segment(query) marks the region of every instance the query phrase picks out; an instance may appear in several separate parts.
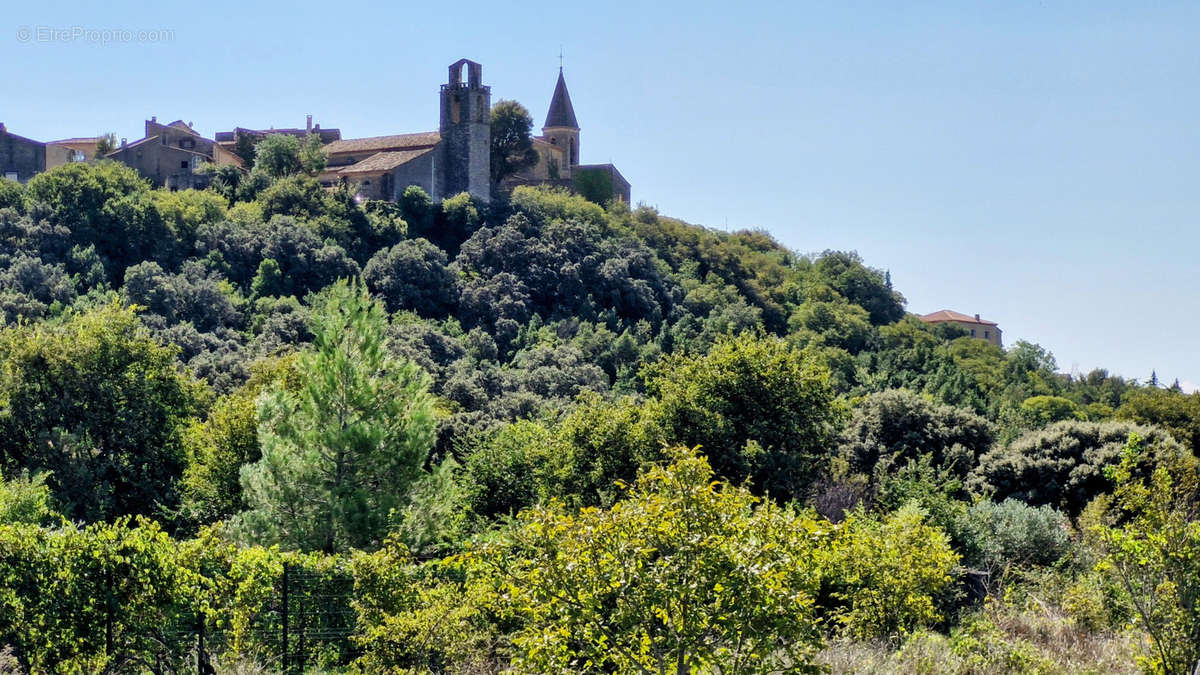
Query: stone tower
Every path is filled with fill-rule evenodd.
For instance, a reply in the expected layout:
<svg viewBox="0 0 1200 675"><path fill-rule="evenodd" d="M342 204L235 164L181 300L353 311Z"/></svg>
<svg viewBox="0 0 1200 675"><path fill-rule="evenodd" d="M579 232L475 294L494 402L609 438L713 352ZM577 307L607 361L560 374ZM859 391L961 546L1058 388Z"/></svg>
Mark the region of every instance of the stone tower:
<svg viewBox="0 0 1200 675"><path fill-rule="evenodd" d="M561 66L558 79L543 129L543 136L553 144L563 148L563 156L568 165L563 172L564 176L570 176L570 168L579 164L579 143L580 131L563 74Z"/></svg>
<svg viewBox="0 0 1200 675"><path fill-rule="evenodd" d="M448 82L441 86L440 147L441 182L436 191L442 197L449 197L464 191L483 201L490 201L490 87L482 85L482 65L464 58L449 66Z"/></svg>

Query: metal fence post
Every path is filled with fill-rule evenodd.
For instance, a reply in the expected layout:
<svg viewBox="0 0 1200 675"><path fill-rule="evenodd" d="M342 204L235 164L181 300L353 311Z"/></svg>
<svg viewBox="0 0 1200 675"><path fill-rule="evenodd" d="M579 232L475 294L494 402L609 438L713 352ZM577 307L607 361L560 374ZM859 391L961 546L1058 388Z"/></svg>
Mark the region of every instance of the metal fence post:
<svg viewBox="0 0 1200 675"><path fill-rule="evenodd" d="M204 646L206 623L202 610L198 615L197 647L196 664L197 675L206 675L206 671L205 667L206 663L205 644Z"/></svg>
<svg viewBox="0 0 1200 675"><path fill-rule="evenodd" d="M289 588L289 566L286 562L283 566L282 591L282 671L285 675L288 671L288 642Z"/></svg>

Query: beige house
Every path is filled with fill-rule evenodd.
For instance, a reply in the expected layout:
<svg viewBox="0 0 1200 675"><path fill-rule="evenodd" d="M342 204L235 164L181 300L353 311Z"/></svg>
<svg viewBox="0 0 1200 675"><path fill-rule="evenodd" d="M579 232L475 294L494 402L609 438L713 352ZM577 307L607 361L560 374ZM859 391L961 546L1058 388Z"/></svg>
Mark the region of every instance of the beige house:
<svg viewBox="0 0 1200 675"><path fill-rule="evenodd" d="M936 312L918 317L924 322L934 324L949 323L967 331L970 337L985 340L997 346L1002 348L1001 330L996 322L989 321L981 319L979 314L971 316L950 310L941 310Z"/></svg>
<svg viewBox="0 0 1200 675"><path fill-rule="evenodd" d="M89 161L95 158L99 137L79 137L47 142L46 147L47 154L46 161L46 169L48 170L68 163Z"/></svg>
<svg viewBox="0 0 1200 675"><path fill-rule="evenodd" d="M198 171L201 165L212 162L219 165L230 164L240 166L242 162L237 156L196 132L191 125L180 120L166 124L160 124L155 116L145 122L145 138L128 144L123 138L120 147L105 156L109 159L119 161L133 168L155 186L175 190L194 188L201 189L207 186L210 177Z"/></svg>

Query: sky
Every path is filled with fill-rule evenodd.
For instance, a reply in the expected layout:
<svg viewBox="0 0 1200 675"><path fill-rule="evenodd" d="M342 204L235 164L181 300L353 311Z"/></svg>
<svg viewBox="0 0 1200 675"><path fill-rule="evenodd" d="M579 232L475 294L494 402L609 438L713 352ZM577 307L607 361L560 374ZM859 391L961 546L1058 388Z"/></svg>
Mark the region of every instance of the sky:
<svg viewBox="0 0 1200 675"><path fill-rule="evenodd" d="M1200 238L1200 2L895 2L522 2L388 3L338 2L72 3L8 2L0 13L0 62L6 64L0 118L13 133L44 140L111 132L140 139L145 118L191 121L205 135L235 127L303 127L306 113L349 138L436 129L439 87L449 64L463 57L481 62L494 99L520 100L542 124L557 75L560 54L581 130L581 161L614 163L633 186L633 198L676 218L720 229L763 229L795 251L857 250L872 267L888 270L912 313L951 309L999 322L1007 345L1023 339L1048 348L1066 373L1097 368L1145 381L1153 370L1166 383L1200 384L1200 290L1196 273Z"/></svg>

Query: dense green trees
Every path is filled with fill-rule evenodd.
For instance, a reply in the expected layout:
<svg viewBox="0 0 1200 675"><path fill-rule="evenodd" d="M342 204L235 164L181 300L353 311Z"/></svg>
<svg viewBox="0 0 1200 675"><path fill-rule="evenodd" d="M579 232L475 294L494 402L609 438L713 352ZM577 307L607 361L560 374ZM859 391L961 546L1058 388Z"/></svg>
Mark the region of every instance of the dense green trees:
<svg viewBox="0 0 1200 675"><path fill-rule="evenodd" d="M297 390L276 386L259 401L261 459L242 469L243 494L249 509L239 515L235 527L253 541L277 543L289 549L336 551L380 545L393 517L422 473L424 462L432 446L435 421L428 377L413 364L392 358L384 349L384 315L381 305L370 299L360 285L339 282L324 293L312 318L313 350L301 354L296 364Z"/></svg>
<svg viewBox="0 0 1200 675"><path fill-rule="evenodd" d="M27 670L116 669L180 656L201 609L230 659L269 658L274 647L257 633L271 615L284 562L329 586L341 613L356 615L361 670L628 670L636 664L741 670L807 668L823 639L841 649L861 637L903 647L876 670L923 661L964 671L1082 669L1082 661L1042 658L1056 646L1032 642L1070 625L1072 640L1127 640L1159 650L1148 665L1186 662L1191 616L1190 538L1196 520L1186 485L1200 427L1199 397L1098 372L1064 376L1044 348L1019 341L1006 350L909 316L887 276L848 251L799 256L760 232L719 233L618 203L604 208L566 192L522 187L485 205L464 194L438 201L411 187L398 203L359 202L350 188L322 188L312 177L320 154L273 140L252 172L217 167L209 191L153 191L128 168L103 162L54 169L23 186L0 181L0 636ZM111 655L94 638L106 614L93 603L109 574L116 601L134 608ZM351 644L305 644L313 663L333 670L349 666ZM1087 667L1106 672L1132 663L1126 650ZM1118 470L1132 433L1143 449ZM613 648L633 638L647 640L645 651ZM993 598L980 608L967 600L986 591ZM733 624L752 629L734 646Z"/></svg>
<svg viewBox="0 0 1200 675"><path fill-rule="evenodd" d="M63 323L11 327L0 332L0 358L5 376L0 383L0 398L4 403L0 426L4 473L11 475L22 470L51 472L47 482L68 517L86 521L111 519L126 514L168 515L178 503L177 479L184 465L181 436L188 419L200 412L205 401L205 390L176 364L174 350L158 345L130 310L111 304L68 317Z"/></svg>
<svg viewBox="0 0 1200 675"><path fill-rule="evenodd" d="M457 280L447 267L447 259L445 253L426 240L419 238L403 241L388 249L381 249L368 262L363 271L363 278L372 292L383 298L389 311L412 310L423 316L437 316L446 314L454 307L458 298Z"/></svg>

